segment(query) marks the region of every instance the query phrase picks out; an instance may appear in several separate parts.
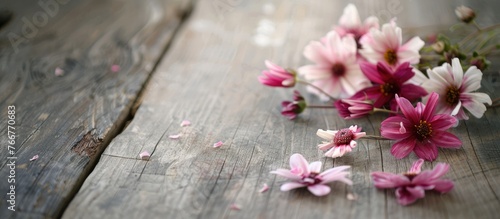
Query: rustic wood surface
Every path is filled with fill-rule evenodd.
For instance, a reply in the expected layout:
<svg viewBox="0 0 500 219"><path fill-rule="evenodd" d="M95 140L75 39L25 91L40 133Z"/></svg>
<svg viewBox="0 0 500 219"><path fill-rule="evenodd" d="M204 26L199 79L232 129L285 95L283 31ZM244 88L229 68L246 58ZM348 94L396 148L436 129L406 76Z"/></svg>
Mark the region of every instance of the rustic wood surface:
<svg viewBox="0 0 500 219"><path fill-rule="evenodd" d="M0 143L2 147L0 168L2 200L0 204L0 218L55 218L60 216L94 166L105 147L130 118L132 106L179 25L185 13L189 11L189 2L149 0L145 1L95 0L88 1L72 0L44 1L2 1L0 7L4 21L0 31L0 107L2 115L0 119ZM17 135L16 152L16 213L6 209L8 188L7 177L9 173L7 143L7 105L14 105L16 109L16 131ZM119 65L121 69L117 73L111 70L111 65ZM64 75L56 76L55 71L59 67L64 71ZM30 162L30 158L38 154L40 159ZM39 2L49 5L41 6Z"/></svg>
<svg viewBox="0 0 500 219"><path fill-rule="evenodd" d="M296 67L308 63L301 53L306 43L320 37L336 23L346 2L342 1L237 1L215 0L197 2L194 11L155 72L135 117L122 133L115 138L103 153L98 163L64 213L63 218L133 218L477 218L494 218L500 206L500 151L497 140L500 128L500 109L489 109L482 119L473 119L462 123L453 131L463 142L463 148L456 150L440 150L438 160L424 163L424 169L432 168L437 162L448 162L452 167L446 177L455 181L456 187L446 195L428 192L425 198L408 207L397 205L394 192L374 189L369 173L373 171L405 172L416 158L415 154L398 161L389 152L391 141L360 141L354 152L338 159L324 158L316 146L321 140L315 135L317 128L336 129L358 123L367 133L378 134L383 115L351 121L342 120L334 110L309 110L294 121L288 121L280 115L279 101L291 98L291 90L277 90L261 86L255 78L264 67L263 62L267 58L285 66ZM333 183L333 192L325 197L316 197L304 190L281 192L278 187L286 180L268 173L278 168L287 168L289 158L292 153L302 153L309 161L322 160L325 168L341 165L352 165L353 186ZM406 34L432 32L425 27L455 23L453 9L459 3L424 1L421 6L414 1L403 2L398 13L389 12L394 5L376 4L371 1L352 1L357 3L363 15L387 11L398 17L403 27L413 27ZM481 22L500 21L487 1L476 2L488 16ZM486 92L498 98L498 82L490 76ZM138 154L145 150L152 152L150 161L139 160ZM258 193L264 182L271 187L268 192ZM183 119L191 120L192 126L179 127ZM356 194L356 201L345 198L348 193ZM225 142L221 148L211 147L217 141ZM240 206L242 210L231 210L232 203ZM169 139L172 134L181 134L180 139ZM490 74L499 74L497 69Z"/></svg>

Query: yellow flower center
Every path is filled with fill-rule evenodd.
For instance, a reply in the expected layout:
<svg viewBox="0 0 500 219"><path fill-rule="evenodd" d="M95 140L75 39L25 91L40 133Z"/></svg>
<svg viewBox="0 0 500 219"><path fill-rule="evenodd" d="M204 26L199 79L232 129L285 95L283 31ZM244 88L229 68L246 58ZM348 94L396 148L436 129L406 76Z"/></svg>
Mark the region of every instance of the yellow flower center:
<svg viewBox="0 0 500 219"><path fill-rule="evenodd" d="M458 104L460 97L460 93L458 89L454 86L451 86L447 89L446 94L446 103L448 103L450 105L454 105Z"/></svg>
<svg viewBox="0 0 500 219"><path fill-rule="evenodd" d="M432 128L431 124L424 120L420 120L419 123L419 125L414 125L416 132L418 141L422 141L426 139L431 136L432 136Z"/></svg>
<svg viewBox="0 0 500 219"><path fill-rule="evenodd" d="M386 51L384 55L384 58L387 63L391 65L395 65L397 63L398 59L397 54L394 50L390 49Z"/></svg>

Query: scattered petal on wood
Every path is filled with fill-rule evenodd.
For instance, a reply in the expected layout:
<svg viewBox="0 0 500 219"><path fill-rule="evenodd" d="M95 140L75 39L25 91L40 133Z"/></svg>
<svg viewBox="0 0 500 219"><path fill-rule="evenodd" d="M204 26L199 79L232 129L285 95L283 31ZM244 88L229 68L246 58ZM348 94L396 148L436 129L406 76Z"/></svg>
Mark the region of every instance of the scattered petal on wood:
<svg viewBox="0 0 500 219"><path fill-rule="evenodd" d="M180 134L177 134L173 135L169 135L168 137L171 139L177 139L181 137L181 135Z"/></svg>
<svg viewBox="0 0 500 219"><path fill-rule="evenodd" d="M222 146L224 143L221 141L218 142L213 145L214 148L218 148Z"/></svg>
<svg viewBox="0 0 500 219"><path fill-rule="evenodd" d="M34 155L30 160L30 161L34 161L38 159L39 157L39 155Z"/></svg>
<svg viewBox="0 0 500 219"><path fill-rule="evenodd" d="M241 210L241 207L238 205L233 203L233 204L230 205L230 209L233 210L239 210L237 211Z"/></svg>
<svg viewBox="0 0 500 219"><path fill-rule="evenodd" d="M62 76L64 74L64 70L58 67L55 69L55 76Z"/></svg>
<svg viewBox="0 0 500 219"><path fill-rule="evenodd" d="M181 127L190 126L191 124L191 122L187 120L183 120L181 123Z"/></svg>
<svg viewBox="0 0 500 219"><path fill-rule="evenodd" d="M261 193L263 193L269 190L269 186L265 183L264 182L263 187L258 191Z"/></svg>
<svg viewBox="0 0 500 219"><path fill-rule="evenodd" d="M111 71L115 73L119 71L120 71L121 67L118 65L112 65L111 67Z"/></svg>
<svg viewBox="0 0 500 219"><path fill-rule="evenodd" d="M143 152L139 154L140 158L143 160L149 160L150 156L151 156L149 152L147 151L143 151Z"/></svg>
<svg viewBox="0 0 500 219"><path fill-rule="evenodd" d="M357 196L355 195L356 194L348 193L346 197L347 199L353 201L353 200L357 200Z"/></svg>

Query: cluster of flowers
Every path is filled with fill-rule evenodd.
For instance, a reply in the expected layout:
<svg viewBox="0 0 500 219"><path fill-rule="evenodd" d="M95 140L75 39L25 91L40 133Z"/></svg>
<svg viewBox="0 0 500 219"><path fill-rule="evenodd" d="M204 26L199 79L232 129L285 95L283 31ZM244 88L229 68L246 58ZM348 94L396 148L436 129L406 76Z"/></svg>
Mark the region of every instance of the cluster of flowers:
<svg viewBox="0 0 500 219"><path fill-rule="evenodd" d="M318 130L317 135L326 140L317 147L325 152L325 156L334 158L342 156L356 146L356 140L362 138L374 138L396 140L390 151L397 160L406 157L413 151L419 158L408 173L401 175L377 172L371 174L377 188L396 188L396 194L400 204L407 205L424 196L424 191L433 189L440 192L447 192L454 186L451 181L438 179L447 172L449 165L439 164L431 171L419 172L424 160L433 161L438 157L438 147L447 148L460 148L462 143L458 137L447 130L458 125L458 120L469 120L469 114L480 119L486 110L485 104L492 105L492 100L486 93L475 92L481 87L482 73L475 65L469 65L465 74L459 57L447 56L450 60L436 67L426 69L426 75L416 68L421 59L420 51L425 46L425 42L417 36L404 43L402 39L402 31L394 19L380 27L378 19L372 16L362 22L355 6L349 3L335 28L319 40L310 42L304 50L304 56L315 64L302 66L296 70L286 69L269 61L265 62L267 68L258 79L263 85L290 88L299 83L306 85L308 91L316 95L323 101L334 100L332 106L315 106L307 104L305 99L298 91L294 91L293 101L282 101L282 115L290 119L294 119L307 108L328 107L336 108L339 115L345 119L354 119L363 117L376 112L387 112L391 115L381 123L381 136L368 136L356 126L339 130ZM345 171L349 166L336 167L319 174L321 162L308 163L301 155L295 154L290 159L291 170L281 169L271 172L291 179L295 182L282 185L283 191L305 186L315 195L325 195L331 190L325 183L338 180L350 184ZM462 6L456 9L457 16L466 23L472 23L475 14Z"/></svg>

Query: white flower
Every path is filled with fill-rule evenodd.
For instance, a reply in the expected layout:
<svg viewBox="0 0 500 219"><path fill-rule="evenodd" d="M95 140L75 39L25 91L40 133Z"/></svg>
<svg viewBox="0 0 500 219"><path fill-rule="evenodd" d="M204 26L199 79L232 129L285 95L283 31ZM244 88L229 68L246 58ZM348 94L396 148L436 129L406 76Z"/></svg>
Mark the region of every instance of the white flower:
<svg viewBox="0 0 500 219"><path fill-rule="evenodd" d="M441 66L436 67L427 71L428 75L430 79L423 83L423 86L429 93L434 92L438 93L441 98L436 107L437 112L449 114L455 116L459 119L467 120L469 118L464 111L464 108L477 118L481 118L486 110L485 103L491 105L493 100L485 93L474 92L481 87L482 72L474 66L472 66L464 73L458 58L454 58L452 61L452 65L445 63Z"/></svg>

